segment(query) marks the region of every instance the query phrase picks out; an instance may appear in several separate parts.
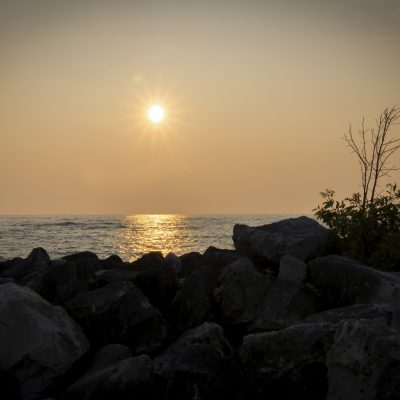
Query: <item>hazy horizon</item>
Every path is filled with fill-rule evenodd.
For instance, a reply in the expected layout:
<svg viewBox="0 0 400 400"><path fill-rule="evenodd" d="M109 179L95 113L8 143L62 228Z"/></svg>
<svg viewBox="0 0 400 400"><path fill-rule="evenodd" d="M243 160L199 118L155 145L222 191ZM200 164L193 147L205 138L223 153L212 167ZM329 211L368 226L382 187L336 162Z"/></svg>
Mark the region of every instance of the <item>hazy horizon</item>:
<svg viewBox="0 0 400 400"><path fill-rule="evenodd" d="M53 1L49 0L1 0L0 5L0 80L0 215L110 215L165 214L201 215L218 214L310 214L320 201L319 192L331 187L340 199L359 190L359 166L342 139L350 121L356 131L364 115L368 126L373 126L375 117L387 106L400 103L398 71L400 62L400 3L395 0L355 0L213 1L195 2L150 0L145 2L122 0ZM156 126L146 119L147 108L156 102L165 107L165 121ZM392 160L400 166L399 154Z"/></svg>

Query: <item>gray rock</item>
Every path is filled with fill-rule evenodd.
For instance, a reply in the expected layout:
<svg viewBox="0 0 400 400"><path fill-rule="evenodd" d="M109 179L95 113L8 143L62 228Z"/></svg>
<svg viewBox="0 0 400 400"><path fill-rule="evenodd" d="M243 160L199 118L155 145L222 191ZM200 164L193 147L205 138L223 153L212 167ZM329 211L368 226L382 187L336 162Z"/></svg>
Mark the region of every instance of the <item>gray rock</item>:
<svg viewBox="0 0 400 400"><path fill-rule="evenodd" d="M172 267L165 264L163 267L149 271L144 271L138 274L134 281L136 285L148 298L153 305L163 310L168 307L176 292L177 288L177 281L175 273Z"/></svg>
<svg viewBox="0 0 400 400"><path fill-rule="evenodd" d="M132 270L126 269L127 270L111 269L103 269L95 272L95 287L102 287L110 283L116 282L127 281L134 283L137 277L141 272L136 270Z"/></svg>
<svg viewBox="0 0 400 400"><path fill-rule="evenodd" d="M167 330L165 321L159 310L152 306L146 297L136 286L129 282L115 282L98 289L77 295L63 304L69 313L83 328L93 346L99 347L112 343L119 343L131 347L134 353L151 352L160 347L166 337Z"/></svg>
<svg viewBox="0 0 400 400"><path fill-rule="evenodd" d="M327 309L341 307L354 304L369 303L390 303L392 299L392 295L394 288L400 286L400 277L393 274L384 272L365 266L354 260L347 258L334 255L332 256L321 257L313 260L308 264L308 280L315 288L319 293L322 303L322 308Z"/></svg>
<svg viewBox="0 0 400 400"><path fill-rule="evenodd" d="M91 259L93 263L100 263L100 261L98 257L95 253L88 251L82 251L84 252L79 252L68 255L63 257L66 261L73 261L78 262L83 260L85 263L89 259Z"/></svg>
<svg viewBox="0 0 400 400"><path fill-rule="evenodd" d="M195 327L214 318L213 295L218 283L218 272L213 266L207 266L197 270L188 276L182 283L181 289L175 297L171 305L171 319L179 332Z"/></svg>
<svg viewBox="0 0 400 400"><path fill-rule="evenodd" d="M392 399L397 399L400 387L400 333L393 329L364 320L345 320L340 323L336 331L333 345L327 354L326 364L328 368L329 389L327 397L328 400L345 399L359 400Z"/></svg>
<svg viewBox="0 0 400 400"><path fill-rule="evenodd" d="M60 263L56 266L51 267L43 278L43 284L44 288L42 294L44 298L54 304L60 304L78 294L88 291L91 286L95 284L96 279L95 275L100 265L98 258L90 257L85 257L86 252L67 257L64 263Z"/></svg>
<svg viewBox="0 0 400 400"><path fill-rule="evenodd" d="M305 286L298 287L289 281L277 279L272 276L262 274L256 271L255 267L250 260L242 258L229 266L225 267L219 278L220 286L215 292L216 301L219 306L219 312L222 324L236 335L242 335L253 332L280 329L287 327L317 311L318 300L314 292Z"/></svg>
<svg viewBox="0 0 400 400"><path fill-rule="evenodd" d="M176 254L172 253L168 253L165 258L165 260L168 266L170 266L174 271L176 275L179 275L181 273L182 269L182 262L181 260Z"/></svg>
<svg viewBox="0 0 400 400"><path fill-rule="evenodd" d="M118 269L122 267L123 267L124 264L123 261L119 256L114 254L105 259L100 261L101 263L101 268L104 269Z"/></svg>
<svg viewBox="0 0 400 400"><path fill-rule="evenodd" d="M159 270L163 268L167 265L166 261L161 252L151 252L144 255L140 258L130 263L128 268L131 270L136 270L141 272Z"/></svg>
<svg viewBox="0 0 400 400"><path fill-rule="evenodd" d="M39 398L40 394L52 387L57 379L63 376L81 356L89 350L89 344L81 329L68 315L61 307L56 307L49 304L31 289L11 283L0 285L0 369L9 373L19 384L21 397L26 400Z"/></svg>
<svg viewBox="0 0 400 400"><path fill-rule="evenodd" d="M4 263L2 267L4 269L1 276L5 278L12 278L17 283L28 287L40 294L43 294L43 278L50 268L50 259L47 253L44 249L39 247L32 250L32 251L26 259L16 258Z"/></svg>
<svg viewBox="0 0 400 400"><path fill-rule="evenodd" d="M303 216L298 218L292 218L269 224L258 227L252 227L238 224L234 226L233 235L233 239L235 247L239 252L250 257L259 257L271 262L278 262L283 255L291 255L303 261L315 255L324 250L328 242L328 230L322 226L316 221L307 217Z"/></svg>
<svg viewBox="0 0 400 400"><path fill-rule="evenodd" d="M92 369L81 378L69 387L64 397L65 399L96 400L104 400L113 399L120 400L125 399L146 400L155 398L155 379L151 359L146 355L142 355L135 357L129 357L118 361L102 368Z"/></svg>
<svg viewBox="0 0 400 400"><path fill-rule="evenodd" d="M243 338L243 344L240 350L240 355L244 371L244 384L246 388L246 398L257 399L306 399L324 400L328 389L327 371L325 364L325 355L333 343L334 329L328 322L319 324L305 324L293 326L278 332L268 332L248 335Z"/></svg>
<svg viewBox="0 0 400 400"><path fill-rule="evenodd" d="M242 255L235 250L219 249L211 246L206 249L203 255L203 264L210 266L219 271L220 271L226 266L238 260Z"/></svg>
<svg viewBox="0 0 400 400"><path fill-rule="evenodd" d="M183 254L180 258L182 266L181 273L177 276L180 278L186 277L188 276L197 270L203 267L204 265L203 255L197 252L188 252L190 253Z"/></svg>
<svg viewBox="0 0 400 400"><path fill-rule="evenodd" d="M280 262L279 273L278 278L282 280L287 280L298 286L302 285L306 279L307 275L307 265L302 261L290 255L286 255L281 258Z"/></svg>
<svg viewBox="0 0 400 400"><path fill-rule="evenodd" d="M172 267L168 265L164 265L158 269L145 270L131 269L114 269L100 270L95 273L96 286L101 287L114 282L129 281L135 284L148 298L153 305L163 309L169 305L177 290L177 284L176 275Z"/></svg>
<svg viewBox="0 0 400 400"><path fill-rule="evenodd" d="M232 362L232 349L224 337L222 328L218 325L213 323L205 323L200 326L187 331L174 343L154 359L154 368L156 373L168 380L166 399L175 399L179 398L211 400L225 398L235 398L237 377Z"/></svg>
<svg viewBox="0 0 400 400"><path fill-rule="evenodd" d="M96 351L93 358L91 365L87 373L93 373L108 367L121 361L132 356L131 348L120 344L109 344Z"/></svg>

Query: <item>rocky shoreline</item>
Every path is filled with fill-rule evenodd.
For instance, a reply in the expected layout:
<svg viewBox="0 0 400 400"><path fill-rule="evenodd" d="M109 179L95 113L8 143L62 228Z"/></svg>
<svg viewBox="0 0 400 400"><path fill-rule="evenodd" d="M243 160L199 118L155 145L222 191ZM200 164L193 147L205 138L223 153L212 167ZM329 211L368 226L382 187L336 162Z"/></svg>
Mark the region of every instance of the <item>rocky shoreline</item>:
<svg viewBox="0 0 400 400"><path fill-rule="evenodd" d="M152 399L156 400L273 399L390 400L399 398L400 383L400 276L394 273L378 271L334 252L328 231L311 218L299 217L255 228L237 224L233 231L234 250L209 248L202 254L193 252L178 257L173 254L150 253L131 263L122 261L117 255L101 260L92 252L82 252L52 261L44 249L36 247L26 259L18 258L0 262L0 367L1 398L29 400L42 399L72 400L77 399Z"/></svg>

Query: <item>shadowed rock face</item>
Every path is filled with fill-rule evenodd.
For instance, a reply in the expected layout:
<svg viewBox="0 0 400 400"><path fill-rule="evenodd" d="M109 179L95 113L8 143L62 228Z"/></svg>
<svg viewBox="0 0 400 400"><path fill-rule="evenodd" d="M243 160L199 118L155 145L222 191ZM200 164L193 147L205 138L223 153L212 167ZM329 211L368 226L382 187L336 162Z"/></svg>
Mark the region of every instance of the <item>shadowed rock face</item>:
<svg viewBox="0 0 400 400"><path fill-rule="evenodd" d="M283 255L291 255L303 261L323 250L327 246L328 240L328 230L314 220L304 216L303 217L287 219L274 223L257 227L252 227L238 224L234 226L233 235L233 239L235 247L239 252L250 257L259 257L271 262L277 263Z"/></svg>
<svg viewBox="0 0 400 400"><path fill-rule="evenodd" d="M167 330L165 321L158 309L152 306L148 300L136 286L129 282L116 282L95 290L80 294L63 304L69 313L82 327L93 345L97 347L112 343L119 343L127 345L132 348L134 352L151 352L160 347L166 337Z"/></svg>
<svg viewBox="0 0 400 400"><path fill-rule="evenodd" d="M68 258L68 260L61 259L46 273L43 279L43 296L49 301L54 304L60 304L71 298L79 293L85 292L89 290L91 284L95 282L95 275L100 265L98 258L90 257L77 258L78 254L74 257ZM82 254L86 256L86 252Z"/></svg>
<svg viewBox="0 0 400 400"><path fill-rule="evenodd" d="M222 328L214 323L205 323L184 333L179 339L154 359L154 368L156 373L167 380L166 399L207 399L211 400L225 398L235 398L237 377L232 362L232 349L224 337Z"/></svg>
<svg viewBox="0 0 400 400"><path fill-rule="evenodd" d="M386 303L391 301L394 288L400 285L400 277L396 275L376 270L372 268L365 266L354 260L347 258L333 255L314 259L308 265L308 280L316 289L320 296L324 309L327 309L363 303Z"/></svg>
<svg viewBox="0 0 400 400"><path fill-rule="evenodd" d="M334 328L328 323L298 325L276 332L253 334L244 337L240 353L243 365L247 398L258 399L309 399L320 400L324 399L328 390L328 381L326 376L325 357L333 342Z"/></svg>
<svg viewBox="0 0 400 400"><path fill-rule="evenodd" d="M400 333L396 330L365 320L343 320L337 327L333 345L327 354L328 379L329 383L328 400L345 399L363 400L386 399L393 399L398 398L398 390L400 386L400 380L398 374L400 370Z"/></svg>
<svg viewBox="0 0 400 400"><path fill-rule="evenodd" d="M134 357L128 356L114 361L108 358L109 363L101 365L97 365L96 360L89 371L73 384L68 389L62 399L99 400L104 400L113 399L120 400L125 399L150 400L155 398L155 379L151 359L145 355Z"/></svg>
<svg viewBox="0 0 400 400"><path fill-rule="evenodd" d="M19 284L29 287L36 292L40 294L43 294L44 287L43 278L50 268L50 259L47 253L44 249L39 247L32 250L32 251L26 259L18 258L9 261L3 262L0 268L1 273L0 275L4 278L11 278Z"/></svg>
<svg viewBox="0 0 400 400"><path fill-rule="evenodd" d="M171 305L170 318L173 324L180 333L187 329L193 328L215 318L214 313L214 305L213 294L217 286L218 276L218 272L213 266L207 266L198 269L187 277L184 282L180 291L178 292Z"/></svg>
<svg viewBox="0 0 400 400"><path fill-rule="evenodd" d="M219 277L220 285L215 292L216 301L219 306L219 316L222 324L235 334L241 334L279 329L289 326L309 315L316 312L318 300L313 291L305 286L300 286L289 281L262 274L256 271L254 264L249 259L243 258L225 268Z"/></svg>
<svg viewBox="0 0 400 400"><path fill-rule="evenodd" d="M37 399L39 395L53 386L56 380L65 374L79 358L89 350L89 344L81 329L68 315L61 307L52 306L34 292L28 288L9 283L0 286L0 369L9 373L20 385L20 391L22 399Z"/></svg>

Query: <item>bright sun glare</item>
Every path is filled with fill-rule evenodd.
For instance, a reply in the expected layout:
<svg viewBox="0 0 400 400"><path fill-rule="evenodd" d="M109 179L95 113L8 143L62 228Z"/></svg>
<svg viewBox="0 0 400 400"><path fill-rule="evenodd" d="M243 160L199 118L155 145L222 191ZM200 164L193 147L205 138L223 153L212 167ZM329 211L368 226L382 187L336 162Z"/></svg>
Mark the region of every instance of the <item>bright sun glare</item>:
<svg viewBox="0 0 400 400"><path fill-rule="evenodd" d="M161 122L164 118L165 112L162 106L158 104L154 104L150 106L148 110L148 117L151 122L157 124Z"/></svg>

